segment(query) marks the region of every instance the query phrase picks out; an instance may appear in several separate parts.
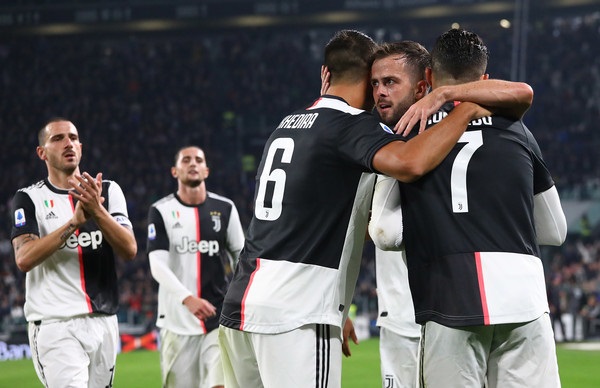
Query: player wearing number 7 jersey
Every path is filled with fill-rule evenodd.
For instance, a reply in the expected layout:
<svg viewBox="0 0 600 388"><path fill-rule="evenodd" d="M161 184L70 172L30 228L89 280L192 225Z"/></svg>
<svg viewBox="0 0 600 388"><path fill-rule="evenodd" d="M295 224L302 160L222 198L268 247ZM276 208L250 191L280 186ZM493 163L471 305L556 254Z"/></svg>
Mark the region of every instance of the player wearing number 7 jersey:
<svg viewBox="0 0 600 388"><path fill-rule="evenodd" d="M329 92L310 106L284 117L268 139L258 171L254 213L236 271L225 298L219 333L226 387L341 387L342 326L345 322L358 275L373 188L374 172L384 173L403 181L415 180L438 164L457 141L470 120L491 114L488 110L467 102L456 108L444 121L425 133L407 142L381 124L369 112L374 107L370 84L370 59L377 46L371 38L357 31L344 30L337 33L325 47L325 65L332 71Z"/></svg>
<svg viewBox="0 0 600 388"><path fill-rule="evenodd" d="M566 235L566 224L557 191L534 137L521 121L495 115L472 121L456 146L436 169L416 182L400 184L405 243L410 284L417 322L422 324L421 380L424 386L433 387L555 387L560 386L553 334L549 317L544 274L538 244L561 245ZM487 50L477 34L462 30L450 30L439 37L432 51L432 64L425 74L434 90L408 110L413 113L430 104L446 86L486 78ZM455 108L452 102L430 118L430 125L439 121ZM392 234L393 223L379 226L379 230ZM402 240L392 235L384 240Z"/></svg>

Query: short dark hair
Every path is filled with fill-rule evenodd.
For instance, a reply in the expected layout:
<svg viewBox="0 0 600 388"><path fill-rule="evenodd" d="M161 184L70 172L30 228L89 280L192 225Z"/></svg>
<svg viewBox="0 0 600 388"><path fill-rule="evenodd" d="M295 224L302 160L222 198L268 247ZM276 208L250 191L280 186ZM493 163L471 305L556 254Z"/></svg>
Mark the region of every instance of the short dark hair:
<svg viewBox="0 0 600 388"><path fill-rule="evenodd" d="M202 148L198 146L194 145L187 145L179 148L176 152L174 156L174 162L173 166L176 166L177 164L178 158L179 158L181 153L184 149L191 148L195 148L203 152L205 156L206 159L206 154Z"/></svg>
<svg viewBox="0 0 600 388"><path fill-rule="evenodd" d="M408 40L389 43L382 43L373 55L373 62L394 55L398 55L405 59L406 63L413 71L413 75L418 80L425 78L425 69L430 66L431 60L430 54L424 46L417 42Z"/></svg>
<svg viewBox="0 0 600 388"><path fill-rule="evenodd" d="M475 33L461 29L451 29L438 37L431 52L431 67L433 72L443 78L449 77L464 82L476 80L485 73L489 57L488 50L481 38Z"/></svg>
<svg viewBox="0 0 600 388"><path fill-rule="evenodd" d="M332 37L325 47L324 54L324 64L328 69L331 74L331 83L344 82L356 82L361 80L368 76L373 54L378 46L372 38L362 32L355 30L340 30Z"/></svg>
<svg viewBox="0 0 600 388"><path fill-rule="evenodd" d="M43 146L46 140L46 127L52 123L65 121L70 122L70 120L63 117L54 117L50 119L39 129L38 134L38 140L39 146Z"/></svg>

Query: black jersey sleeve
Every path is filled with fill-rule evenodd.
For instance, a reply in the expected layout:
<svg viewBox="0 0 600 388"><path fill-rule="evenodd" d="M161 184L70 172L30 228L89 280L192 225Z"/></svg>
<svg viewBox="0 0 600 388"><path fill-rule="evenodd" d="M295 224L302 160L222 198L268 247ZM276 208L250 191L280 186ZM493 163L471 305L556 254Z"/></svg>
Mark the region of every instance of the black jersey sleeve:
<svg viewBox="0 0 600 388"><path fill-rule="evenodd" d="M532 154L534 173L534 194L538 194L547 190L552 187L555 183L550 173L544 160L543 159L541 150L533 134L524 126L529 146Z"/></svg>
<svg viewBox="0 0 600 388"><path fill-rule="evenodd" d="M12 202L11 214L12 220L11 239L27 233L31 233L39 236L39 229L36 216L35 207L29 195L22 191L18 191L15 195Z"/></svg>
<svg viewBox="0 0 600 388"><path fill-rule="evenodd" d="M377 151L387 144L393 141L403 141L404 139L400 136L392 133L388 127L381 123L373 116L367 113L363 113L358 121L355 119L352 125L348 125L340 135L339 148L340 152L349 160L359 163L369 169L370 172L378 172L373 168L372 161Z"/></svg>
<svg viewBox="0 0 600 388"><path fill-rule="evenodd" d="M169 250L169 239L166 230L163 218L161 214L155 206L151 206L149 210L148 217L148 232L147 253L151 252L155 250Z"/></svg>

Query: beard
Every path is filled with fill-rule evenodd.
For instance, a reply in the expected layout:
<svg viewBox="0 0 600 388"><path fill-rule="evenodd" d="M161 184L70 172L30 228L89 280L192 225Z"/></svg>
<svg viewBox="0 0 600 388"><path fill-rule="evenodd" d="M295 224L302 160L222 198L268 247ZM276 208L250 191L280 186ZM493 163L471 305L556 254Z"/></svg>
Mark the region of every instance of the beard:
<svg viewBox="0 0 600 388"><path fill-rule="evenodd" d="M188 187L195 188L201 185L202 181L201 179L195 179L191 180L187 180L185 183Z"/></svg>
<svg viewBox="0 0 600 388"><path fill-rule="evenodd" d="M391 111L387 111L387 114L383 115L378 111L380 117L383 123L393 129L395 125L399 122L401 118L404 114L411 106L412 102L406 100L396 104L396 105Z"/></svg>

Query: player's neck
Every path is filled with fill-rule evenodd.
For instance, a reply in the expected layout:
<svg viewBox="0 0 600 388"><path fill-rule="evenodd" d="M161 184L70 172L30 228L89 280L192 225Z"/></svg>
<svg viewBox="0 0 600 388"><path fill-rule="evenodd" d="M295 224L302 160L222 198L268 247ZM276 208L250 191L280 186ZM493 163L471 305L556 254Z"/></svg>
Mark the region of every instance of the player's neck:
<svg viewBox="0 0 600 388"><path fill-rule="evenodd" d="M48 169L48 181L55 187L60 189L69 190L74 187L67 180L75 180L75 174L80 174L79 167L69 174L63 171L52 169Z"/></svg>
<svg viewBox="0 0 600 388"><path fill-rule="evenodd" d="M177 194L181 201L189 205L198 205L202 203L206 200L207 193L204 181L199 186L193 187L187 186L179 183Z"/></svg>
<svg viewBox="0 0 600 388"><path fill-rule="evenodd" d="M366 83L360 82L362 83L344 84L339 84L332 86L328 89L327 94L332 95L343 98L349 105L355 108L369 110L373 107L365 107L367 94L366 93Z"/></svg>

